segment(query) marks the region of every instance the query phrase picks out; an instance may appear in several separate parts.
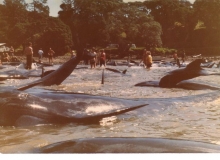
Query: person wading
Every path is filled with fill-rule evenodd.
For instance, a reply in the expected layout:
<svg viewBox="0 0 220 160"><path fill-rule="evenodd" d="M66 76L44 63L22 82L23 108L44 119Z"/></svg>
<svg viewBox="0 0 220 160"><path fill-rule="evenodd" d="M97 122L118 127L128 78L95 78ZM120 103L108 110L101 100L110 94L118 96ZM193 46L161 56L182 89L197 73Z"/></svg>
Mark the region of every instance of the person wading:
<svg viewBox="0 0 220 160"><path fill-rule="evenodd" d="M53 55L56 53L50 48L48 52L49 64L52 63L53 65Z"/></svg>
<svg viewBox="0 0 220 160"><path fill-rule="evenodd" d="M105 68L106 64L106 55L103 49L101 50L100 59L100 68L103 64Z"/></svg>
<svg viewBox="0 0 220 160"><path fill-rule="evenodd" d="M32 44L33 43L29 42L24 51L24 53L26 56L26 69L32 69L32 63L33 51Z"/></svg>

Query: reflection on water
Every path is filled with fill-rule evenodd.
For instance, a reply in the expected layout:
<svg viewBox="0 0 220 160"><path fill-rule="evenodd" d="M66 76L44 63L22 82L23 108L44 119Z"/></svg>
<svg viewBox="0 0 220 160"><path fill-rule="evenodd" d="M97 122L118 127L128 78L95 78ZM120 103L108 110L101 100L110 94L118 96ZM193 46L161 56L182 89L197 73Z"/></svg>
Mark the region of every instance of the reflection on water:
<svg viewBox="0 0 220 160"><path fill-rule="evenodd" d="M155 106L147 107L135 110L122 115L115 116L102 119L99 124L85 125L72 123L63 125L41 125L25 127L1 127L0 132L0 153L24 153L31 152L34 148L38 148L56 142L80 138L103 137L155 137L180 139L195 140L204 142L219 143L220 123L220 98L213 101L206 101L211 98L205 96L198 101L176 101L167 106L161 102L155 103ZM130 99L135 98L163 98L189 96L212 92L211 90L187 90L176 88L169 89L165 88L147 87L134 87L135 84L143 81L158 80L165 75L165 73L178 68L174 67L159 67L155 64L149 71L138 66L133 67L119 66L109 67L120 70L129 69L125 75L105 70L105 78L104 85L101 84L102 68L92 69L80 69L76 70L59 86L54 85L45 87L41 86L34 87L33 90L44 91L50 90L81 93ZM197 77L192 81L207 83L220 84L220 78L217 76L207 76L205 77ZM18 86L37 79L35 76L30 78L22 80L8 80L1 86ZM215 68L213 69L206 69L215 72L219 72L219 69Z"/></svg>

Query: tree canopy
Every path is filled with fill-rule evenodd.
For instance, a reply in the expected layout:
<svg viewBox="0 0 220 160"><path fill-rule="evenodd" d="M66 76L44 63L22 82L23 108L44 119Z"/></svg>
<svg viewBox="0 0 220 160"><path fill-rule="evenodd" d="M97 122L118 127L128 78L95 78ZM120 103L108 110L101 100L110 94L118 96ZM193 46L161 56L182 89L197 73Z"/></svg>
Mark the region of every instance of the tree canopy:
<svg viewBox="0 0 220 160"><path fill-rule="evenodd" d="M143 11L140 6L136 6L129 3L125 3L121 0L74 0L65 1L61 6L61 11L59 11L59 18L65 23L70 26L73 35L74 45L86 46L87 43L93 46L105 46L109 43L119 43L117 44L135 43L141 45L146 45L152 43L154 43L161 47L162 43L160 36L162 32L160 24L158 22L154 21L153 17Z"/></svg>
<svg viewBox="0 0 220 160"><path fill-rule="evenodd" d="M50 47L54 49L57 55L62 55L72 44L72 35L69 26L65 25L60 19L49 16L49 8L47 5L47 0L33 0L33 2L28 4L23 0L4 0L4 4L0 6L0 25L1 29L0 34L0 41L5 42L17 48L25 45L29 41L33 43L34 52L36 55L39 48L43 48L46 52Z"/></svg>
<svg viewBox="0 0 220 160"><path fill-rule="evenodd" d="M4 0L0 7L0 41L5 42L17 48L29 41L33 43L35 49L44 48L46 51L50 46L54 49L57 55L61 55L71 48L76 50L85 48L86 46L105 47L111 43L124 47L131 43L145 48L156 47L172 48L180 50L184 49L190 53L201 52L208 54L216 53L219 54L220 49L219 45L220 41L220 0L197 0L192 4L186 0L147 0L143 2L132 2L126 3L121 0L63 0L58 13L59 17L49 17L49 8L47 4L47 0L33 0L30 4L23 0Z"/></svg>

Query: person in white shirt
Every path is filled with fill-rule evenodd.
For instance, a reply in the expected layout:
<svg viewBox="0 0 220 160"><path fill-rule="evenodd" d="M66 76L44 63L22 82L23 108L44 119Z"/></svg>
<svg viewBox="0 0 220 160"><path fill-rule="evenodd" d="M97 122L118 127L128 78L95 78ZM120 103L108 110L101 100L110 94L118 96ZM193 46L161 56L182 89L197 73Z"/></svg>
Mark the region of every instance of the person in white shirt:
<svg viewBox="0 0 220 160"><path fill-rule="evenodd" d="M41 62L41 60L43 57L44 52L43 51L41 47L38 52L39 58L39 62Z"/></svg>

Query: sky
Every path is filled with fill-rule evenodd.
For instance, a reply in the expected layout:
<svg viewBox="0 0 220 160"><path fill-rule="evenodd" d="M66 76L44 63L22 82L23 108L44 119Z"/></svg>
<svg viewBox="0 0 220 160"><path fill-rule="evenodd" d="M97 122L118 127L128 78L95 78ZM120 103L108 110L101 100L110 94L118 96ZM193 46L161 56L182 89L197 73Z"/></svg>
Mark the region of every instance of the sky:
<svg viewBox="0 0 220 160"><path fill-rule="evenodd" d="M48 5L50 9L50 16L57 17L58 15L58 11L62 10L60 9L60 5L62 2L62 0L48 0ZM122 0L125 2L131 2L140 1L142 2L146 0ZM27 3L34 1L32 0L26 0ZM195 0L187 0L190 1L192 3L194 3ZM0 0L0 3L3 3L3 0Z"/></svg>

